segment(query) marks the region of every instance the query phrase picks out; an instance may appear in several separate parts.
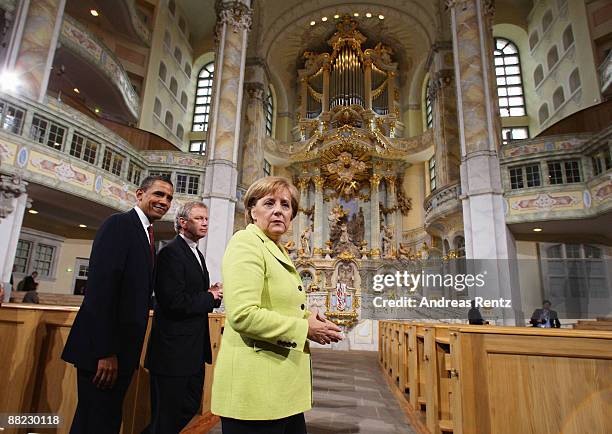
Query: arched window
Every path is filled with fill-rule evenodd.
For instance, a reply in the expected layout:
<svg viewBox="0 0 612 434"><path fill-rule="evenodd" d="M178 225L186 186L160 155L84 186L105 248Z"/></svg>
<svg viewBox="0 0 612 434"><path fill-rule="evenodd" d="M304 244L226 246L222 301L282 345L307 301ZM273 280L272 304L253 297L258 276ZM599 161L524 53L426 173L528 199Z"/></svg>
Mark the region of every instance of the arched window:
<svg viewBox="0 0 612 434"><path fill-rule="evenodd" d="M555 66L559 59L558 51L556 45L554 45L549 51L547 55L547 64L549 71Z"/></svg>
<svg viewBox="0 0 612 434"><path fill-rule="evenodd" d="M581 87L581 81L579 71L577 67L576 69L574 69L569 78L569 82L570 92L573 94L577 89Z"/></svg>
<svg viewBox="0 0 612 434"><path fill-rule="evenodd" d="M454 242L458 257L461 258L465 257L465 238L462 236L459 236L455 237Z"/></svg>
<svg viewBox="0 0 612 434"><path fill-rule="evenodd" d="M264 105L265 115L265 123L266 133L268 136L272 136L274 106L273 95L271 87L268 87L268 91L266 97Z"/></svg>
<svg viewBox="0 0 612 434"><path fill-rule="evenodd" d="M173 94L173 95L177 96L178 86L176 79L173 77L172 76L170 83L170 87L169 85L170 90Z"/></svg>
<svg viewBox="0 0 612 434"><path fill-rule="evenodd" d="M155 98L154 107L154 113L159 117L161 116L161 112L162 108L160 100L157 98Z"/></svg>
<svg viewBox="0 0 612 434"><path fill-rule="evenodd" d="M542 21L542 30L544 34L550 27L552 23L553 19L552 11L548 10L543 16Z"/></svg>
<svg viewBox="0 0 612 434"><path fill-rule="evenodd" d="M494 62L498 92L500 113L501 117L520 116L525 116L526 112L519 53L517 46L509 40L504 38L495 38Z"/></svg>
<svg viewBox="0 0 612 434"><path fill-rule="evenodd" d="M192 68L188 61L186 61L184 67L184 71L188 78L191 78Z"/></svg>
<svg viewBox="0 0 612 434"><path fill-rule="evenodd" d="M166 111L164 123L165 123L166 127L171 130L173 129L173 116L171 112L170 111Z"/></svg>
<svg viewBox="0 0 612 434"><path fill-rule="evenodd" d="M192 131L208 131L208 126L211 103L213 81L214 75L214 62L210 62L203 67L200 71L198 78L197 90L194 107L194 114L193 118Z"/></svg>
<svg viewBox="0 0 612 434"><path fill-rule="evenodd" d="M542 65L539 65L535 68L534 73L534 82L535 86L538 86L542 81L544 77Z"/></svg>
<svg viewBox="0 0 612 434"><path fill-rule="evenodd" d="M166 30L164 34L164 43L166 46L166 47L170 48L171 44L171 38L170 33Z"/></svg>
<svg viewBox="0 0 612 434"><path fill-rule="evenodd" d="M176 133L177 137L182 140L183 138L184 133L184 129L182 125L179 123L177 126Z"/></svg>
<svg viewBox="0 0 612 434"><path fill-rule="evenodd" d="M553 94L553 105L555 110L556 110L565 102L565 98L564 91L562 86L559 86L555 91Z"/></svg>
<svg viewBox="0 0 612 434"><path fill-rule="evenodd" d="M179 28L184 34L186 30L186 23L185 19L181 16L179 19Z"/></svg>
<svg viewBox="0 0 612 434"><path fill-rule="evenodd" d="M564 31L563 36L563 44L564 50L567 50L574 42L574 38L572 26L570 23Z"/></svg>
<svg viewBox="0 0 612 434"><path fill-rule="evenodd" d="M543 103L538 112L539 123L542 124L548 119L549 115L549 111L547 103Z"/></svg>
<svg viewBox="0 0 612 434"><path fill-rule="evenodd" d="M426 122L426 126L428 129L433 127L433 104L430 91L431 81L428 79L425 89L425 108Z"/></svg>
<svg viewBox="0 0 612 434"><path fill-rule="evenodd" d="M168 8L171 14L173 15L175 14L176 6L175 2L174 0L170 0L168 4Z"/></svg>
<svg viewBox="0 0 612 434"><path fill-rule="evenodd" d="M167 68L164 62L161 62L159 68L159 72L158 74L160 79L165 82L167 74Z"/></svg>
<svg viewBox="0 0 612 434"><path fill-rule="evenodd" d="M187 108L188 100L187 94L183 91L182 90L181 97L181 105L185 108Z"/></svg>
<svg viewBox="0 0 612 434"><path fill-rule="evenodd" d="M428 162L428 167L430 186L430 191L434 191L437 187L436 176L436 162L435 157L432 157Z"/></svg>
<svg viewBox="0 0 612 434"><path fill-rule="evenodd" d="M180 65L182 61L182 53L179 47L175 47L174 54L174 56L176 60L179 64Z"/></svg>
<svg viewBox="0 0 612 434"><path fill-rule="evenodd" d="M539 35L536 29L535 31L530 35L529 39L529 43L530 49L531 51L536 46L539 41Z"/></svg>

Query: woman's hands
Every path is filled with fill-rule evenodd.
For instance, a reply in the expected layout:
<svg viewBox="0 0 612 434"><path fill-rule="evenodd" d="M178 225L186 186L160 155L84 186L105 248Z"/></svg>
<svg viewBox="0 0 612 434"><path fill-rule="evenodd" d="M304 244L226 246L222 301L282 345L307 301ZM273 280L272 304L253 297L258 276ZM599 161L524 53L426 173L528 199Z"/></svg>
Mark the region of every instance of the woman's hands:
<svg viewBox="0 0 612 434"><path fill-rule="evenodd" d="M320 344L328 344L342 340L341 329L335 324L320 315L318 311L314 310L308 319L308 331L307 338Z"/></svg>

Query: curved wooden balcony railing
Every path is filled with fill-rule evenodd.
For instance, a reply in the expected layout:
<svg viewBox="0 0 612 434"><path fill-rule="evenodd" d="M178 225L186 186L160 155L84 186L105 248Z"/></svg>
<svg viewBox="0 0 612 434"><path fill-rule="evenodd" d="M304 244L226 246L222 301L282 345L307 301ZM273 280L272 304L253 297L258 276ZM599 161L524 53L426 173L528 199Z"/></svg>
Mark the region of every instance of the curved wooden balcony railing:
<svg viewBox="0 0 612 434"><path fill-rule="evenodd" d="M460 192L461 188L460 183L457 181L444 187L436 190L426 197L424 201L425 217L425 226L427 227L434 223L438 220L461 210Z"/></svg>
<svg viewBox="0 0 612 434"><path fill-rule="evenodd" d="M140 100L130 81L129 77L122 65L113 52L83 25L76 20L65 14L60 35L60 41L63 46L72 51L84 60L93 65L112 82L120 93L126 106L134 119L138 119L140 111Z"/></svg>

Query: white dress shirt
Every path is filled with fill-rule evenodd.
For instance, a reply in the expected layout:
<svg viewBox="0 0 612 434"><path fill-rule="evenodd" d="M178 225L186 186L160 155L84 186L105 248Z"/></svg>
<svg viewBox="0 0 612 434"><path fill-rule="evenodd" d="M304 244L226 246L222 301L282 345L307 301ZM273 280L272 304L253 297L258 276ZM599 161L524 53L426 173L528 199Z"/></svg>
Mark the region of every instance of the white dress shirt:
<svg viewBox="0 0 612 434"><path fill-rule="evenodd" d="M149 241L150 244L150 240L148 228L151 224L148 218L141 209L137 206L134 207L142 224L148 241Z"/></svg>
<svg viewBox="0 0 612 434"><path fill-rule="evenodd" d="M202 263L199 255L197 249L197 242L195 242L191 240L182 234L180 234L180 235L187 244L195 256L202 269L203 269Z"/></svg>

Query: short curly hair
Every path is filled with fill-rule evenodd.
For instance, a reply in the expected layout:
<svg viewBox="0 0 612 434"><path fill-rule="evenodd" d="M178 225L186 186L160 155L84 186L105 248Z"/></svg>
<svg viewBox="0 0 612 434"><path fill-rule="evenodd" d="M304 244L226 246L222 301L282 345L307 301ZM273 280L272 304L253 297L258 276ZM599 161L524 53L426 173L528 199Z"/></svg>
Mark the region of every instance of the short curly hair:
<svg viewBox="0 0 612 434"><path fill-rule="evenodd" d="M291 218L293 220L297 214L299 207L299 194L297 188L287 179L283 177L272 176L268 176L255 181L248 189L244 197L245 216L245 220L247 224L254 222L250 212L258 200L267 195L280 190L285 189L289 191L291 198L292 215Z"/></svg>

